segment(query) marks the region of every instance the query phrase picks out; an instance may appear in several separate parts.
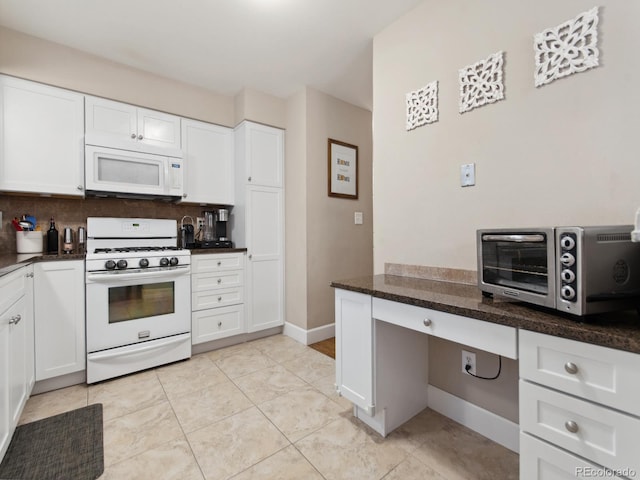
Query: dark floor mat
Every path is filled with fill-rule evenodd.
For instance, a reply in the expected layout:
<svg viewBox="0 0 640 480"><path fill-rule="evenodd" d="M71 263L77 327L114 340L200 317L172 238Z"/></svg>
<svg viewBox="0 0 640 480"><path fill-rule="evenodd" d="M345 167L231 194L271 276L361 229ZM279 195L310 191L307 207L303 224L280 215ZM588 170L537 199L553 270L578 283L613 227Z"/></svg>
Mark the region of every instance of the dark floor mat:
<svg viewBox="0 0 640 480"><path fill-rule="evenodd" d="M5 456L0 466L0 479L23 480L95 480L104 472L103 436L102 403L92 405L23 425L17 427Z"/></svg>

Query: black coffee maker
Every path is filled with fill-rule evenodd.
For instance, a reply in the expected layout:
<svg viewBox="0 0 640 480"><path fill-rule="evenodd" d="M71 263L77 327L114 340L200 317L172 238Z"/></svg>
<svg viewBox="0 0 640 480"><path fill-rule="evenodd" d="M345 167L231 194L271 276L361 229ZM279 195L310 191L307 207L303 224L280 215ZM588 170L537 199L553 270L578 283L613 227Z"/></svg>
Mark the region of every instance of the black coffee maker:
<svg viewBox="0 0 640 480"><path fill-rule="evenodd" d="M216 210L203 212L204 218L204 233L202 242L200 244L200 248L233 248L233 244L230 239L228 233L229 209L221 208Z"/></svg>

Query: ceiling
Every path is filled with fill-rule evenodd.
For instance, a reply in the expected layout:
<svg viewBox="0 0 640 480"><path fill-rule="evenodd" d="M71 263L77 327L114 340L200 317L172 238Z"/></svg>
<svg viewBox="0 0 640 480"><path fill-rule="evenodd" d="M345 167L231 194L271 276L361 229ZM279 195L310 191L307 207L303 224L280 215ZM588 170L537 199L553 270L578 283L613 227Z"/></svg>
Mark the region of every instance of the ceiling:
<svg viewBox="0 0 640 480"><path fill-rule="evenodd" d="M225 95L234 95L244 88L250 88L283 98L309 86L366 109L372 108L372 40L373 36L423 0L73 0L0 0L0 25L159 75L169 77Z"/></svg>

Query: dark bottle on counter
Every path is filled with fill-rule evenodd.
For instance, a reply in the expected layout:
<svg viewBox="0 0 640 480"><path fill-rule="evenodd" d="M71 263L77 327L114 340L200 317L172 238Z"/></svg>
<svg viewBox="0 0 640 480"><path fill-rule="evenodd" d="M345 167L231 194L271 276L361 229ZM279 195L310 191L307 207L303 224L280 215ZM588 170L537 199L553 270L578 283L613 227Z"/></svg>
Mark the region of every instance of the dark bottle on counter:
<svg viewBox="0 0 640 480"><path fill-rule="evenodd" d="M53 217L51 217L49 230L47 232L47 253L57 255L58 253L59 238L58 231L55 226L55 222Z"/></svg>

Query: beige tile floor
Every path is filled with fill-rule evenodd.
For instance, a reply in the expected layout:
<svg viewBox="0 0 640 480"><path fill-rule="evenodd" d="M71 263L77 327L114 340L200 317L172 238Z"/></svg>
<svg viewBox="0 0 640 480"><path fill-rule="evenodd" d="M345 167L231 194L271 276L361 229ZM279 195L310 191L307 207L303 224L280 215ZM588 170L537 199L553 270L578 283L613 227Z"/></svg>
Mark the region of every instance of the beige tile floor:
<svg viewBox="0 0 640 480"><path fill-rule="evenodd" d="M189 360L90 386L75 386L35 396L29 399L20 422L25 423L94 403L103 403L105 468L100 480L153 479L181 480L246 479L348 479L423 480L490 479L505 480L518 478L518 455L428 409L415 417L384 439L352 416L350 403L335 394L333 387L335 367L334 360L283 335L277 335L198 355Z"/></svg>

